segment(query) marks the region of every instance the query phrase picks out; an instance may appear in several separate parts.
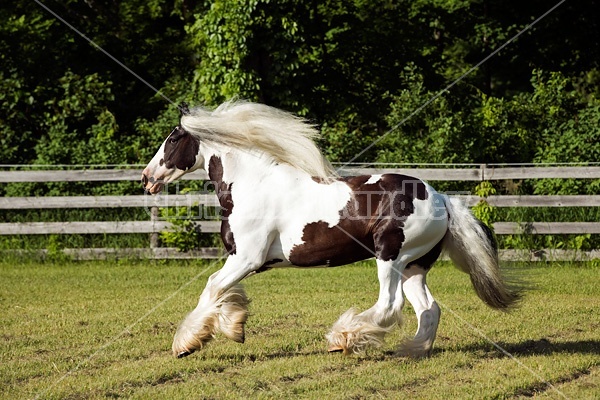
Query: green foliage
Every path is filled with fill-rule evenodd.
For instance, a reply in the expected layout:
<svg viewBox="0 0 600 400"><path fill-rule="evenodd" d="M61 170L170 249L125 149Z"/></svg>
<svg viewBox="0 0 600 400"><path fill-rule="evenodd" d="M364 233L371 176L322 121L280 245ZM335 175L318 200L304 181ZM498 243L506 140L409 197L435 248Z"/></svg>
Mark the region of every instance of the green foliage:
<svg viewBox="0 0 600 400"><path fill-rule="evenodd" d="M588 251L595 248L594 243L597 247L597 240L592 241L592 235L588 234L580 235L534 235L527 233L517 235L504 235L499 240L501 248L534 250L545 249L563 249Z"/></svg>
<svg viewBox="0 0 600 400"><path fill-rule="evenodd" d="M538 81L534 83L535 88L534 99L544 111L540 123L540 128L542 132L542 139L536 146L535 162L544 163L557 163L584 164L591 161L596 162L600 159L600 100L595 93L588 93L584 84L568 78L559 73L544 74L540 73L538 77ZM600 192L600 179L593 180L557 179L536 180L533 189L535 194L596 194ZM593 81L598 84L600 80L596 77Z"/></svg>
<svg viewBox="0 0 600 400"><path fill-rule="evenodd" d="M69 256L63 253L63 247L60 239L58 235L49 235L48 242L46 249L47 252L46 256L48 261L53 262L67 262L70 258Z"/></svg>
<svg viewBox="0 0 600 400"><path fill-rule="evenodd" d="M411 114L436 94L425 89L423 76L414 66L406 69L402 77L410 87L394 97L387 123L394 128L378 146L378 160L383 162L414 163L424 162L432 163L467 162L473 163L584 162L593 162L600 157L600 110L598 101L593 94L580 94L574 78L568 78L559 73L546 74L535 70L532 77L533 93L524 92L509 99L492 97L480 91L445 93L412 119ZM553 184L546 181L540 181L534 189L536 193L556 193L573 194L577 192L576 182L560 180L545 190L545 186ZM583 192L590 193L598 191L599 182L585 183L580 181L580 190L584 184L589 186Z"/></svg>
<svg viewBox="0 0 600 400"><path fill-rule="evenodd" d="M392 163L438 163L471 162L475 161L471 155L476 138L468 134L466 121L467 117L464 111L456 110L452 97L446 94L441 96L419 112L418 116L413 116L414 112L436 95L425 88L424 77L415 65L410 65L405 68L401 77L406 83L407 89L402 90L398 95L392 96L391 109L386 121L391 128L386 137L378 145L377 161Z"/></svg>
<svg viewBox="0 0 600 400"><path fill-rule="evenodd" d="M110 82L102 82L97 74L89 75L83 78L69 71L59 80L60 86L57 90L57 96L45 102L44 125L39 127L46 132L35 145L36 158L35 163L48 165L73 164L115 164L124 158L121 150L114 138L118 128L114 115L106 108L105 104L114 100Z"/></svg>
<svg viewBox="0 0 600 400"><path fill-rule="evenodd" d="M200 217L210 215L211 211L209 207L203 207L201 208L197 205L193 207L177 207L161 208L160 213L161 217L171 223L173 230L160 232L160 236L162 243L168 247L173 247L182 252L199 249L203 247L223 247L219 235L213 234L202 233L200 223Z"/></svg>
<svg viewBox="0 0 600 400"><path fill-rule="evenodd" d="M194 91L198 91L208 104L215 104L227 99L238 96L246 98L253 98L252 94L259 88L256 75L246 68L245 63L250 51L247 44L252 38L252 33L253 13L258 5L258 1L239 1L215 0L208 10L196 15L196 21L185 28L191 39L191 47L198 51L198 65L195 71L194 82Z"/></svg>
<svg viewBox="0 0 600 400"><path fill-rule="evenodd" d="M566 158L588 161L597 159L595 150L578 157L562 150L596 142L597 126L598 41L590 39L580 5L561 5L561 12L574 18L560 21L563 28L567 23L569 47L556 45L555 30L536 27L446 93L414 115L423 104L546 9L545 2L493 2L422 0L410 2L328 0L324 2L215 0L201 3L131 0L110 8L96 1L73 0L64 5L53 5L59 13L94 41L157 87L176 104L179 100L211 105L236 96L260 101L305 115L323 127L323 149L332 161L349 161L392 128L393 132L357 160L393 162L543 162ZM0 28L0 156L4 163L144 163L177 121L176 109L41 8L21 1L0 8L5 23ZM553 13L544 21L558 23Z"/></svg>
<svg viewBox="0 0 600 400"><path fill-rule="evenodd" d="M497 208L489 204L486 200L488 196L496 194L496 190L490 182L484 181L478 184L474 191L474 194L482 198L472 209L473 214L477 218L491 229L493 230L493 223L497 221L498 215Z"/></svg>
<svg viewBox="0 0 600 400"><path fill-rule="evenodd" d="M186 207L171 207L160 209L161 217L172 223L173 231L164 231L160 233L160 237L163 244L169 247L174 247L181 251L186 251L198 249L203 238L200 227L195 218L197 215L190 215L190 209Z"/></svg>
<svg viewBox="0 0 600 400"><path fill-rule="evenodd" d="M133 125L138 118L154 117L163 104L157 106L155 94L121 67L69 29L39 6L22 1L0 6L3 23L0 28L0 157L5 164L47 163L52 164L95 164L140 162L132 157L128 147ZM108 7L96 1L73 0L64 5L52 4L51 8L100 46L134 71L140 71L147 80L159 83L177 76L185 69L181 54L181 42L184 35L181 17L177 17L178 10L163 0L125 2L119 7ZM173 86L165 91L172 92Z"/></svg>

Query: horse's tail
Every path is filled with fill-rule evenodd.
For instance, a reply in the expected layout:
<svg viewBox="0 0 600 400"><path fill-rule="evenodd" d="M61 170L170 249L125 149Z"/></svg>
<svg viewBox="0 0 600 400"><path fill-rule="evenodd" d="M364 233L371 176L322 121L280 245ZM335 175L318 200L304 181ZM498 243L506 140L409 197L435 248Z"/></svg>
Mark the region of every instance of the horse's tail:
<svg viewBox="0 0 600 400"><path fill-rule="evenodd" d="M506 310L512 306L521 298L520 291L506 280L502 275L498 260L497 244L491 230L474 216L466 206L462 204L460 200L455 198L445 198L449 219L449 226L443 242L444 248L452 261L458 268L469 274L472 283L477 294L486 304L495 309Z"/></svg>

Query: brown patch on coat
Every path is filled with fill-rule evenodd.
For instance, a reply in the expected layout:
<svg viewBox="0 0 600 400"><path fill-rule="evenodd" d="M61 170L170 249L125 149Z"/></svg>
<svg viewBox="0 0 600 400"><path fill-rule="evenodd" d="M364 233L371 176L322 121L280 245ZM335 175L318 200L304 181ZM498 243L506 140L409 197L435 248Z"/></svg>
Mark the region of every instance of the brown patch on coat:
<svg viewBox="0 0 600 400"><path fill-rule="evenodd" d="M325 221L319 221L307 224L303 231L303 243L292 248L289 258L291 263L298 266L315 266L319 265L338 266L374 257L386 261L397 258L405 238L403 228L407 217L414 213L413 199L425 200L429 197L425 184L419 179L405 175L385 174L377 182L367 184L371 176L360 176L341 178L352 190L352 198L340 212L340 220L338 224L330 227Z"/></svg>
<svg viewBox="0 0 600 400"><path fill-rule="evenodd" d="M223 180L223 165L220 157L213 155L209 161L208 170L208 174L211 181L214 182L216 192L221 208L221 215L222 219L221 228L221 237L227 251L231 255L236 253L236 246L233 231L232 233L228 218L232 213L234 205L231 193L233 183L226 184Z"/></svg>

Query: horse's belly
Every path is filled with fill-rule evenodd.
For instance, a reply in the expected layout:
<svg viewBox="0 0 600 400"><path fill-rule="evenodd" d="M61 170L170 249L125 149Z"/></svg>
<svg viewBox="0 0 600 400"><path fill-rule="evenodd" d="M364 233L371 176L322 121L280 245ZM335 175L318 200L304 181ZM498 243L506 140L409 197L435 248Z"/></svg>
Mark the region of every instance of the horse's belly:
<svg viewBox="0 0 600 400"><path fill-rule="evenodd" d="M332 227L325 222L321 221L307 224L304 228L302 242L296 243L290 248L286 257L292 265L303 267L307 266L339 266L370 258L374 256L374 246L372 236L357 232L350 226L345 226L343 222Z"/></svg>

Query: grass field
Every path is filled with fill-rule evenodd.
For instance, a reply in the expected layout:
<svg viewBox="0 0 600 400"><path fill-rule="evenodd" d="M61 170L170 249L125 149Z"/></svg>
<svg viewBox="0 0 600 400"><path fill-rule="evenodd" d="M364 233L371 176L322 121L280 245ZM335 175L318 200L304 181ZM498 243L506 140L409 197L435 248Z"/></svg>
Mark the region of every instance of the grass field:
<svg viewBox="0 0 600 400"><path fill-rule="evenodd" d="M195 305L206 278L218 267L207 262L146 262L136 261L40 264L24 262L17 264L0 261L0 397L6 399L42 398L61 399L139 398L144 399L206 399L283 398L344 399L418 398L439 399L486 398L560 398L583 399L600 398L600 267L578 264L541 264L519 266L538 286L528 294L521 307L508 315L488 309L473 293L468 277L447 264L438 264L430 274L429 284L443 311L434 354L429 359L409 360L396 357L392 353L400 339L412 334L417 327L411 307L405 307L405 324L388 336L387 346L357 357L326 353L325 333L340 314L353 305L361 309L369 308L377 298L376 270L372 264L360 264L335 269L277 270L252 277L244 282L252 301L245 345L234 343L220 336L202 351L182 360L174 359L170 353L171 339L179 322Z"/></svg>

